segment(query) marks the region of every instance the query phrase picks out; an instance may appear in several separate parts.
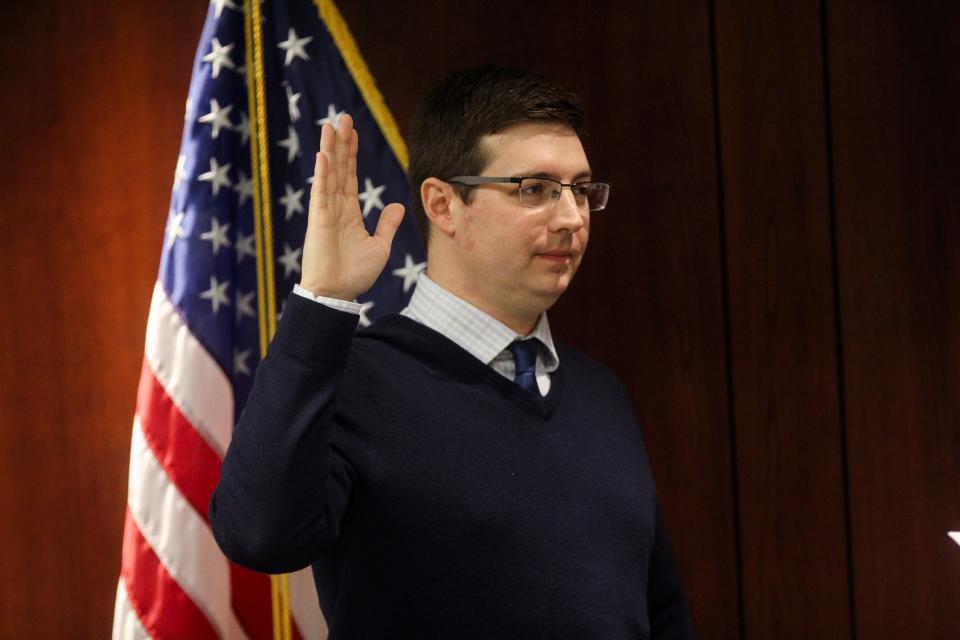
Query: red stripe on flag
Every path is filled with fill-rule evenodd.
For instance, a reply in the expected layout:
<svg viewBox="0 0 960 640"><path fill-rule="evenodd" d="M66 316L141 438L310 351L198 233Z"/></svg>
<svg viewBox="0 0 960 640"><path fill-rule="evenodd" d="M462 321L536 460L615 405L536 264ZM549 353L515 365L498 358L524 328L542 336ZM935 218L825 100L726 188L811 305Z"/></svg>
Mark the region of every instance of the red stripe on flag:
<svg viewBox="0 0 960 640"><path fill-rule="evenodd" d="M221 462L217 454L179 410L155 376L146 358L144 358L137 401L137 410L145 438L156 458L179 491L206 521L208 505L219 478ZM223 398L223 402L232 402L231 398Z"/></svg>
<svg viewBox="0 0 960 640"><path fill-rule="evenodd" d="M125 582L127 594L131 607L137 614L143 626L155 640L189 638L218 638L218 634L205 615L169 574L139 530L128 508L125 522L121 574Z"/></svg>
<svg viewBox="0 0 960 640"><path fill-rule="evenodd" d="M179 410L156 377L145 357L138 392L138 413L145 439L171 481L206 522L209 501L219 480L221 461L215 452ZM231 563L230 567L233 609L245 631L252 638L273 638L270 579L268 575L253 572ZM300 637L295 628L295 637Z"/></svg>
<svg viewBox="0 0 960 640"><path fill-rule="evenodd" d="M215 452L179 410L156 377L145 357L143 364L138 395L137 409L145 439L171 481L206 522L209 501L219 480L221 461ZM270 576L242 568L232 563L230 567L233 610L250 638L273 638ZM294 624L293 637L298 640L302 637ZM181 595L190 600L181 590Z"/></svg>

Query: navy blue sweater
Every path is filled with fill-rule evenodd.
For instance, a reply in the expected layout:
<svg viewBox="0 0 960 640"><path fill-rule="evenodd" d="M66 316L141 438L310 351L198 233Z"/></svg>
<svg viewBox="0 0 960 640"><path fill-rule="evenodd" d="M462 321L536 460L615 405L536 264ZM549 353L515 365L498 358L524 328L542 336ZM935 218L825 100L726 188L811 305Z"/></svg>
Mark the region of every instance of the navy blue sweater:
<svg viewBox="0 0 960 640"><path fill-rule="evenodd" d="M687 638L690 632L678 577L656 503L654 484L637 424L622 386L606 368L574 350L558 345L561 367L553 374L550 393L542 398L509 381L441 335L403 316L388 316L354 337L357 317L291 295L275 339L257 371L255 385L233 437L209 511L215 537L229 559L257 571L288 572L311 564L331 638Z"/></svg>

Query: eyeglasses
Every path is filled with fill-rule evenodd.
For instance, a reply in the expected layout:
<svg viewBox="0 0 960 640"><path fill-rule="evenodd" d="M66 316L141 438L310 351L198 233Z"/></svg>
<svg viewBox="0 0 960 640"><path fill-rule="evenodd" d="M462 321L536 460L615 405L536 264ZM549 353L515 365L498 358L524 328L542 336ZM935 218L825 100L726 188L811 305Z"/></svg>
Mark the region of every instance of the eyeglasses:
<svg viewBox="0 0 960 640"><path fill-rule="evenodd" d="M582 182L566 184L549 178L535 177L500 177L478 176L458 176L445 180L445 182L470 186L489 184L519 184L517 194L522 205L532 208L541 208L556 203L561 197L562 190L565 186L570 189L578 206L588 205L590 211L601 211L607 206L610 190L610 184L601 182Z"/></svg>

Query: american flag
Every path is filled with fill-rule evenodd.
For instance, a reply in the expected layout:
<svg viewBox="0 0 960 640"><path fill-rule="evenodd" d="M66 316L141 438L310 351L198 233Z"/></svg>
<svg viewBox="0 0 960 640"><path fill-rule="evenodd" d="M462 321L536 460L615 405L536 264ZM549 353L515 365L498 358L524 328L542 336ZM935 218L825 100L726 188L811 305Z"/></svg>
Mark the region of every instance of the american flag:
<svg viewBox="0 0 960 640"><path fill-rule="evenodd" d="M207 509L235 423L250 390L253 374L284 302L299 277L311 176L322 122L336 122L345 111L351 114L361 137L358 164L361 206L368 229L373 230L384 204L394 201L409 204L410 192L404 177L406 150L341 17L330 0L251 1L211 0L193 69L157 281L153 293L132 437L127 508L113 631L114 638L287 637L284 624L273 616L271 578L231 565L217 548L207 521ZM390 262L373 288L359 300L363 305L361 325L405 306L424 264L422 244L408 215L398 232ZM326 633L309 569L289 577L289 604L293 637L324 637ZM257 63L256 42L263 53Z"/></svg>

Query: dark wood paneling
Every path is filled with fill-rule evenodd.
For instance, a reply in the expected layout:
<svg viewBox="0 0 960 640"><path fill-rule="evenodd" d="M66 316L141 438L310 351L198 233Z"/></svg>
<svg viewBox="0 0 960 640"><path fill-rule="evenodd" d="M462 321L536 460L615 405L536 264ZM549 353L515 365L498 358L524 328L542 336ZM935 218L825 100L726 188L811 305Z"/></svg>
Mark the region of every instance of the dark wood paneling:
<svg viewBox="0 0 960 640"><path fill-rule="evenodd" d="M852 508L852 531L857 619L861 638L891 637L960 638L960 548L946 537L947 530L960 530L960 159L960 74L960 9L956 3L895 3L841 2L831 4L828 16L836 175L836 201Z"/></svg>
<svg viewBox="0 0 960 640"><path fill-rule="evenodd" d="M656 3L608 2L584 15L581 3L525 2L523 12L490 11L490 4L429 2L418 5L417 31L430 36L404 41L399 65L394 33L407 14L406 6L364 7L343 2L341 8L389 105L405 126L418 88L454 69L488 61L531 67L567 83L581 94L588 109L588 149L595 174L614 183L611 208L594 218L588 255L574 285L550 314L556 336L606 361L623 379L640 417L696 628L713 638L738 637L737 589L724 353L708 20L707 3ZM557 27L531 30L531 21L523 16L556 16ZM578 28L578 14L586 21Z"/></svg>
<svg viewBox="0 0 960 640"><path fill-rule="evenodd" d="M5 517L0 533L0 637L108 637L119 570L129 443L146 316L159 255L192 60L206 8L202 3L183 1L157 3L14 3L6 8L0 62L5 78L4 98L0 104L0 147L4 155L0 192L3 232L0 236L0 335L3 339L0 366L0 508Z"/></svg>
<svg viewBox="0 0 960 640"><path fill-rule="evenodd" d="M729 282L730 322L743 564L743 592L747 638L847 638L851 632L836 341L820 13L817 3L717 1L716 26L722 167Z"/></svg>
<svg viewBox="0 0 960 640"><path fill-rule="evenodd" d="M455 68L490 61L533 67L578 89L588 106L588 150L596 173L615 183L611 210L595 218L589 254L576 283L551 314L557 336L601 358L620 375L638 408L697 630L701 637L849 637L854 620L862 637L960 637L960 549L945 536L960 524L960 201L959 9L945 3L906 7L847 2L828 6L826 59L818 4L716 2L713 59L708 3L603 2L586 12L580 2L533 2L500 12L487 3L393 3L369 1L340 6L402 130L423 84ZM6 303L0 310L0 509L9 516L0 536L0 637L103 637L108 633L119 564L130 429L150 290L155 277L191 64L207 3L179 0L165 3L14 3L0 29L0 63L7 72L0 124L4 171L0 180L0 295ZM842 463L844 424L848 451L855 612L850 610ZM832 124L838 266L832 263L828 124ZM735 500L739 499L744 592L738 594ZM711 68L716 64L721 153L718 163ZM554 27L534 26L523 15L554 16ZM737 484L731 470L731 423L735 426Z"/></svg>

